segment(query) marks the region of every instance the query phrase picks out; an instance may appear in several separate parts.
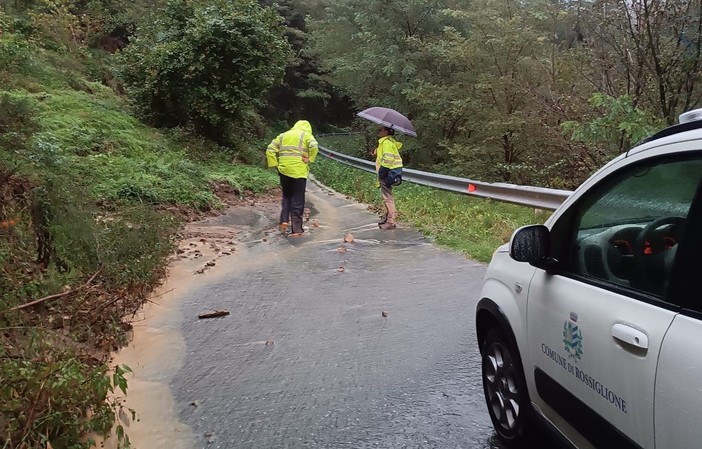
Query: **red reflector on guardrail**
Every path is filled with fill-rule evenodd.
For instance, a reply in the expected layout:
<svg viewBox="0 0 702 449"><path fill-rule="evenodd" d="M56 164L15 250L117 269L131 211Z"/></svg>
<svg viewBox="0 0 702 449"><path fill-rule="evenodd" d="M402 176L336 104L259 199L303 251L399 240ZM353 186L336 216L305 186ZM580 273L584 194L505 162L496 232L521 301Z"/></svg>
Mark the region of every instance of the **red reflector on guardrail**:
<svg viewBox="0 0 702 449"><path fill-rule="evenodd" d="M476 189L475 185L473 184L468 184L468 188L467 189L469 193L471 193L475 191Z"/></svg>

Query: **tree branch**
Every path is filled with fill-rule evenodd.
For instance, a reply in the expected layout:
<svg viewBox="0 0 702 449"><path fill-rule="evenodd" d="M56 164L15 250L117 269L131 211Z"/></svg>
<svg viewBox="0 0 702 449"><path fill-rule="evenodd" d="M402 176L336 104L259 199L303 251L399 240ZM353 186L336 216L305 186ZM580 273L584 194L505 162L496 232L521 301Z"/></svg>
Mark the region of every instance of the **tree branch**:
<svg viewBox="0 0 702 449"><path fill-rule="evenodd" d="M99 274L102 270L103 266L102 264L98 269L85 284L76 288L60 293L51 295L11 308L4 311L0 311L0 314L5 313L11 311L15 311L24 309L47 301L64 297L77 292L89 286L92 282Z"/></svg>

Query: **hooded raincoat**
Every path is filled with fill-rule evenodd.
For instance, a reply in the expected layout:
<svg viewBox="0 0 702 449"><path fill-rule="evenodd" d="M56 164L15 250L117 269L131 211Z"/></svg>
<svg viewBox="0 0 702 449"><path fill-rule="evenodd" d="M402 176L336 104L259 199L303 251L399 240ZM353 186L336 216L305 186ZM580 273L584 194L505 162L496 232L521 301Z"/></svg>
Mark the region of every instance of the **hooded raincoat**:
<svg viewBox="0 0 702 449"><path fill-rule="evenodd" d="M310 123L305 120L300 120L289 130L277 136L268 146L266 152L268 167L276 167L280 173L291 178L307 178L309 171L309 164L315 161L318 151L318 144L312 133L312 129Z"/></svg>
<svg viewBox="0 0 702 449"><path fill-rule="evenodd" d="M376 170L379 176L378 185L381 189L382 194L386 209L386 214L383 220L379 223L380 229L393 229L397 226L395 222L396 216L396 211L394 198L392 194L392 186L385 185L383 177L383 173L389 170L400 168L403 164L399 151L403 144L395 140L394 137L388 135L380 138L376 152Z"/></svg>
<svg viewBox="0 0 702 449"><path fill-rule="evenodd" d="M376 168L384 167L391 169L399 168L403 166L402 159L399 152L403 145L402 143L397 141L391 136L386 136L379 139L376 155Z"/></svg>

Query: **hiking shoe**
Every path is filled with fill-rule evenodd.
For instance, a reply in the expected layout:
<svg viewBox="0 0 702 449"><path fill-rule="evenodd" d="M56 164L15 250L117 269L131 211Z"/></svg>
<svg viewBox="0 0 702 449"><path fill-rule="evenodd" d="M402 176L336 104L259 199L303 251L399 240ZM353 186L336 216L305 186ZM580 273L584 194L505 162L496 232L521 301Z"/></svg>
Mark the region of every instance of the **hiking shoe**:
<svg viewBox="0 0 702 449"><path fill-rule="evenodd" d="M290 223L284 222L279 224L281 233L285 234L287 231Z"/></svg>
<svg viewBox="0 0 702 449"><path fill-rule="evenodd" d="M389 230L396 229L396 227L397 227L395 223L390 223L386 222L386 223L379 225L379 228L383 230Z"/></svg>

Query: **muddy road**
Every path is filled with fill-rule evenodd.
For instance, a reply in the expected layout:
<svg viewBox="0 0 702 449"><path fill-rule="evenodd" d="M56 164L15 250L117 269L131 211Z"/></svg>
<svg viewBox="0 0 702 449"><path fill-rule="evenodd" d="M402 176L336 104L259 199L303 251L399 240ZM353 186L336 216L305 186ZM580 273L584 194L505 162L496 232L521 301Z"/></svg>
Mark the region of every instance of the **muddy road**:
<svg viewBox="0 0 702 449"><path fill-rule="evenodd" d="M166 283L135 324L134 341L117 356L115 362L130 364L135 374L130 376L129 405L138 411L139 421L129 423L128 434L138 449L245 448L500 448L490 425L482 395L473 317L485 266L437 247L406 225L388 232L377 229L377 216L357 204L309 182L307 196L309 236L297 238L283 237L276 230L277 203L238 206L222 216L188 226L191 237L183 242ZM199 313L225 309L230 315L212 319L198 319Z"/></svg>

